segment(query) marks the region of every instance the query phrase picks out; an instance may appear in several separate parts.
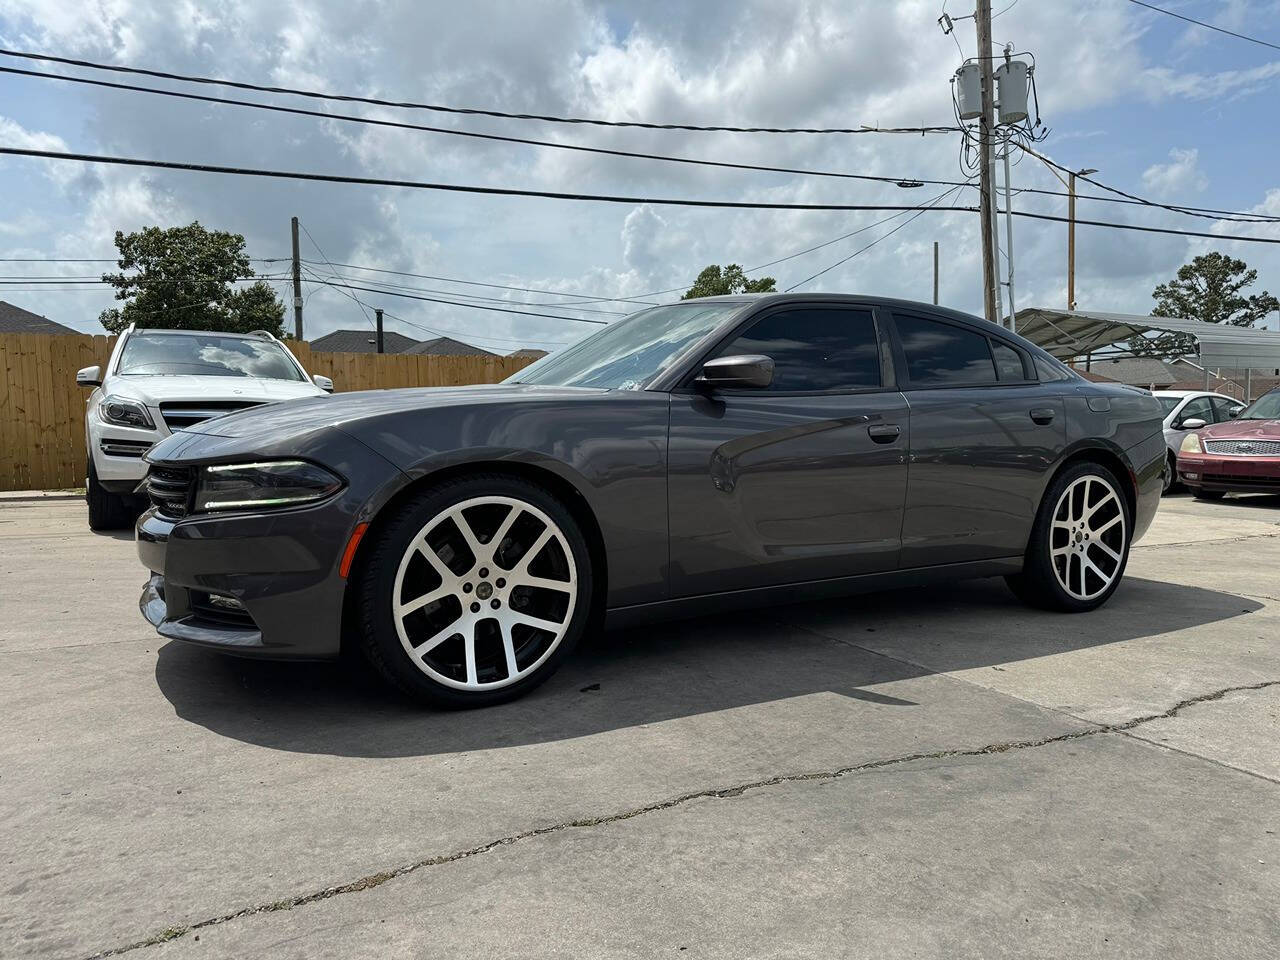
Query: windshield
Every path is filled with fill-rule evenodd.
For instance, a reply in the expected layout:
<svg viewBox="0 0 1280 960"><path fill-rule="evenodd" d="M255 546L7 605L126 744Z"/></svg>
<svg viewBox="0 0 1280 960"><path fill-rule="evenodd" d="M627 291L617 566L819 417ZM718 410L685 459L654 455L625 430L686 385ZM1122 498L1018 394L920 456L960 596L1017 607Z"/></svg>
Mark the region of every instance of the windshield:
<svg viewBox="0 0 1280 960"><path fill-rule="evenodd" d="M1166 417L1171 414L1183 397L1171 396L1159 396L1158 399L1162 405L1164 414Z"/></svg>
<svg viewBox="0 0 1280 960"><path fill-rule="evenodd" d="M617 321L586 338L519 371L504 382L549 385L594 387L637 391L672 363L685 349L718 327L727 317L743 308L744 304L723 302L700 304L694 301L646 310Z"/></svg>
<svg viewBox="0 0 1280 960"><path fill-rule="evenodd" d="M136 333L128 336L115 372L121 375L154 375L177 376L181 375L245 377L294 381L300 381L304 378L281 345L271 341L214 334L196 334Z"/></svg>
<svg viewBox="0 0 1280 960"><path fill-rule="evenodd" d="M1257 399L1235 419L1248 419L1252 420L1267 419L1280 419L1280 391L1272 391Z"/></svg>

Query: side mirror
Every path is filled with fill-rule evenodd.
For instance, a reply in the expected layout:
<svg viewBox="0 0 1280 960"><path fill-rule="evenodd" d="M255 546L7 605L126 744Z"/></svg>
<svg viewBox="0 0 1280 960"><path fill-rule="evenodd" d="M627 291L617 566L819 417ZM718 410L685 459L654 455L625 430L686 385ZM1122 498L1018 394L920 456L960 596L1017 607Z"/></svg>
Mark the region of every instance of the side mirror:
<svg viewBox="0 0 1280 960"><path fill-rule="evenodd" d="M768 387L772 382L774 370L774 362L771 358L760 355L737 355L712 359L703 364L701 373L695 382L701 385L713 388L720 387L738 387L761 388Z"/></svg>
<svg viewBox="0 0 1280 960"><path fill-rule="evenodd" d="M1189 430L1196 430L1205 427L1207 424L1205 420L1200 418L1189 418L1181 422L1180 429Z"/></svg>
<svg viewBox="0 0 1280 960"><path fill-rule="evenodd" d="M1229 419L1237 419L1244 408L1231 408L1228 412Z"/></svg>
<svg viewBox="0 0 1280 960"><path fill-rule="evenodd" d="M100 367L95 365L80 369L76 375L76 382L78 386L87 387L93 387L100 386L102 382L101 372Z"/></svg>
<svg viewBox="0 0 1280 960"><path fill-rule="evenodd" d="M314 384L321 389L329 393L333 393L334 385L331 378L317 374L312 377Z"/></svg>

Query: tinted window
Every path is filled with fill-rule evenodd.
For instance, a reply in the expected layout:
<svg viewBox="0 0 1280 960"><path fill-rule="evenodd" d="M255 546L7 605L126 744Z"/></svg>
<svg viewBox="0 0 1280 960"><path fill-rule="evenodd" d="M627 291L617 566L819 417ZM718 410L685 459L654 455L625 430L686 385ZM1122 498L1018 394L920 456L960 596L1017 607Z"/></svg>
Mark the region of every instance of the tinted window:
<svg viewBox="0 0 1280 960"><path fill-rule="evenodd" d="M1211 400L1215 411L1215 421L1222 422L1231 419L1231 411L1239 411L1244 409L1244 405L1224 398L1215 397Z"/></svg>
<svg viewBox="0 0 1280 960"><path fill-rule="evenodd" d="M1069 380L1072 376L1066 367L1056 360L1036 355L1034 359L1034 366L1038 379L1042 382L1052 382Z"/></svg>
<svg viewBox="0 0 1280 960"><path fill-rule="evenodd" d="M1207 423L1213 423L1214 419L1208 397L1197 397L1187 402L1177 416L1180 421L1195 418L1202 419Z"/></svg>
<svg viewBox="0 0 1280 960"><path fill-rule="evenodd" d="M261 378L298 381L304 378L281 345L267 340L223 336L216 333L194 334L135 333L128 336L115 371L121 375L187 375Z"/></svg>
<svg viewBox="0 0 1280 960"><path fill-rule="evenodd" d="M774 378L770 389L778 391L816 391L878 387L881 383L879 356L875 326L870 311L839 309L799 309L772 314L753 324L731 343L717 352L718 356L757 354L773 358L775 365Z"/></svg>
<svg viewBox="0 0 1280 960"><path fill-rule="evenodd" d="M914 386L942 386L993 383L997 377L987 337L960 327L912 316L896 315L896 324L906 358L909 378Z"/></svg>
<svg viewBox="0 0 1280 960"><path fill-rule="evenodd" d="M992 340L991 345L1000 381L1022 381L1026 378L1020 354L1013 348L1001 342Z"/></svg>

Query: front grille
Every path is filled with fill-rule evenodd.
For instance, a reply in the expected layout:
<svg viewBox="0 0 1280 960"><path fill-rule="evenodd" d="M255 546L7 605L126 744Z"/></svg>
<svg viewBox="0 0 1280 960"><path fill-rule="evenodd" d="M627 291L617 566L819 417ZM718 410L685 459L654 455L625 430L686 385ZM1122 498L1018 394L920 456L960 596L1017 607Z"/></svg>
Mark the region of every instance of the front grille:
<svg viewBox="0 0 1280 960"><path fill-rule="evenodd" d="M1238 487L1244 487L1266 491L1280 492L1280 476L1271 477L1259 476L1246 476L1231 474L1221 474L1203 473L1202 478L1203 482L1226 484Z"/></svg>
<svg viewBox="0 0 1280 960"><path fill-rule="evenodd" d="M207 420L241 410L260 405L260 401L200 401L198 402L169 402L160 404L160 411L167 427L172 431L182 429Z"/></svg>
<svg viewBox="0 0 1280 960"><path fill-rule="evenodd" d="M153 445L151 441L142 441L104 438L100 442L100 449L105 455L130 458L141 458Z"/></svg>
<svg viewBox="0 0 1280 960"><path fill-rule="evenodd" d="M182 518L188 513L193 482L193 475L190 468L162 466L153 464L150 468L147 480L147 493L153 505L157 507L159 513L171 518Z"/></svg>
<svg viewBox="0 0 1280 960"><path fill-rule="evenodd" d="M1205 440L1205 449L1206 453L1246 456L1280 456L1280 441L1268 440Z"/></svg>

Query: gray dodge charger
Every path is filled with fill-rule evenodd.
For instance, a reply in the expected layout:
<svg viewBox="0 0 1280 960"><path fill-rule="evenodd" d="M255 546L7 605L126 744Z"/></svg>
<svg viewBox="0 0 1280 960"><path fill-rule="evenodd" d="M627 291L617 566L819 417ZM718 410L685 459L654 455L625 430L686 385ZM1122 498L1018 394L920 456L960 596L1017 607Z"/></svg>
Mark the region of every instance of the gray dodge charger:
<svg viewBox="0 0 1280 960"><path fill-rule="evenodd" d="M1086 382L1042 350L999 327L950 310L908 302L843 295L764 295L693 300L641 311L537 362L499 385L361 392L260 407L198 424L158 443L148 455L150 509L137 521L137 553L152 573L139 606L162 636L238 655L314 659L361 653L388 682L436 706L487 705L525 694L553 673L585 631L623 623L954 579L1001 576L1028 603L1065 612L1091 611L1106 601L1121 582L1131 544L1145 532L1159 504L1165 455L1160 403L1141 391Z"/></svg>

